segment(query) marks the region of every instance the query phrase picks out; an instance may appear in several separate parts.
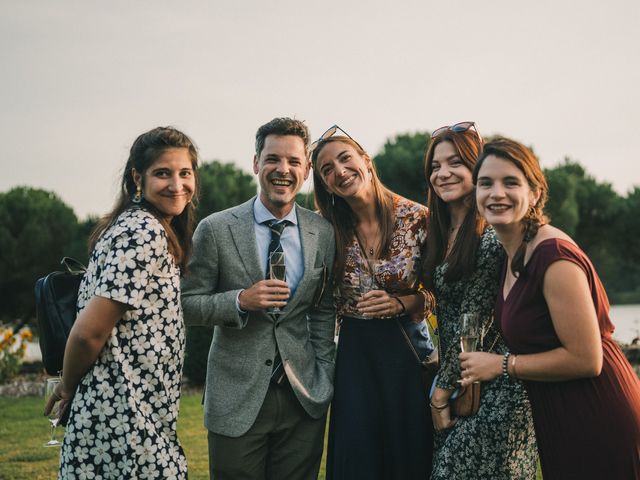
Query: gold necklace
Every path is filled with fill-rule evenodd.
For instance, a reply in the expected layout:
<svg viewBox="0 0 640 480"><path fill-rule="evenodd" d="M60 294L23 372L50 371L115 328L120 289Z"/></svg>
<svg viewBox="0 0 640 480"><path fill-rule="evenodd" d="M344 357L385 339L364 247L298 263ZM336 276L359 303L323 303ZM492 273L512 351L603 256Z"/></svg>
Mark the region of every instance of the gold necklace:
<svg viewBox="0 0 640 480"><path fill-rule="evenodd" d="M369 246L368 242L364 245L366 253L368 253L369 256L374 256L375 250L377 249L379 241L378 243L377 238L376 241L373 246Z"/></svg>
<svg viewBox="0 0 640 480"><path fill-rule="evenodd" d="M378 238L376 237L375 244L371 245L367 242L363 241L356 230L356 238L362 250L366 257L373 257L380 243ZM366 241L366 237L365 238Z"/></svg>

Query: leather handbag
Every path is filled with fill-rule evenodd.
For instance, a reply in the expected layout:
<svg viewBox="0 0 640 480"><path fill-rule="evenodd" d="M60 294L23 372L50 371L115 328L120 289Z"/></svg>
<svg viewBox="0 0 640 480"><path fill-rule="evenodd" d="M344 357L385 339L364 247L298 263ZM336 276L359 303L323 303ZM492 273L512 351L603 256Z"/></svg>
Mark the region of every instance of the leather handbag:
<svg viewBox="0 0 640 480"><path fill-rule="evenodd" d="M433 344L428 329L425 322L414 322L407 314L396 318L396 322L407 343L408 347L415 357L421 368L421 372L422 382L427 393L430 391L431 386L439 368L439 361L438 350Z"/></svg>
<svg viewBox="0 0 640 480"><path fill-rule="evenodd" d="M480 396L481 384L479 383L473 383L465 387L460 387L457 391L458 393L455 399L453 399L451 403L452 413L455 417L465 417L475 415L479 409L480 403Z"/></svg>

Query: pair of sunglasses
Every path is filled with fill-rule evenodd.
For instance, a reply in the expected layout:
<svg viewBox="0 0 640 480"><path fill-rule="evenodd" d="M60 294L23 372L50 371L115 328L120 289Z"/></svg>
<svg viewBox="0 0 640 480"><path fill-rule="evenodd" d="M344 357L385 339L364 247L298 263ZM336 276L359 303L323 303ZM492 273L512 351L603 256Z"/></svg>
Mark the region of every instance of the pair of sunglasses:
<svg viewBox="0 0 640 480"><path fill-rule="evenodd" d="M338 133L342 134L357 144L360 149L364 151L364 150L360 144L344 130L336 124L335 124L328 129L315 141L310 145L309 150L309 157L317 147L322 141L327 139Z"/></svg>
<svg viewBox="0 0 640 480"><path fill-rule="evenodd" d="M442 134L447 131L451 131L455 133L461 133L466 131L472 128L481 140L482 138L477 129L475 122L471 121L463 121L450 126L444 126L434 130L431 136L432 140L436 138Z"/></svg>

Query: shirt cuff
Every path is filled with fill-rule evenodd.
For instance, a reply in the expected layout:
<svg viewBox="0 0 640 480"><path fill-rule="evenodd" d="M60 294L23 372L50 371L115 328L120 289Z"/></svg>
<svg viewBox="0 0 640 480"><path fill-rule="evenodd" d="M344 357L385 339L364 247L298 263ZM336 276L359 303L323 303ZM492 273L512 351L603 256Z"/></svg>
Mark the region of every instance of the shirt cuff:
<svg viewBox="0 0 640 480"><path fill-rule="evenodd" d="M241 309L239 299L240 294L244 291L244 289L240 289L242 290L239 290L236 296L236 303L235 301L237 311L242 315L246 315L248 312Z"/></svg>

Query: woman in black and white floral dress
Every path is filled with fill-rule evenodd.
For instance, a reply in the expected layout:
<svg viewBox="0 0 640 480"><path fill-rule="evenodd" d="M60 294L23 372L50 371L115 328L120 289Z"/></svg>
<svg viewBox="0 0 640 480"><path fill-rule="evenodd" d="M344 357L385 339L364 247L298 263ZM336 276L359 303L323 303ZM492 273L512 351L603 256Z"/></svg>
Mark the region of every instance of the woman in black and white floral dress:
<svg viewBox="0 0 640 480"><path fill-rule="evenodd" d="M99 223L92 238L93 252L79 291L77 320L70 334L65 353L62 382L47 410L51 409L55 401L60 401L60 411L71 408L62 448L59 477L64 479L85 478L107 479L140 478L183 479L187 476L186 459L176 435L185 340L185 336L180 297L180 268L185 265L190 252L194 213L192 199L196 191L197 151L188 136L172 128L156 128L140 136L133 144L122 181L122 192L114 210Z"/></svg>

